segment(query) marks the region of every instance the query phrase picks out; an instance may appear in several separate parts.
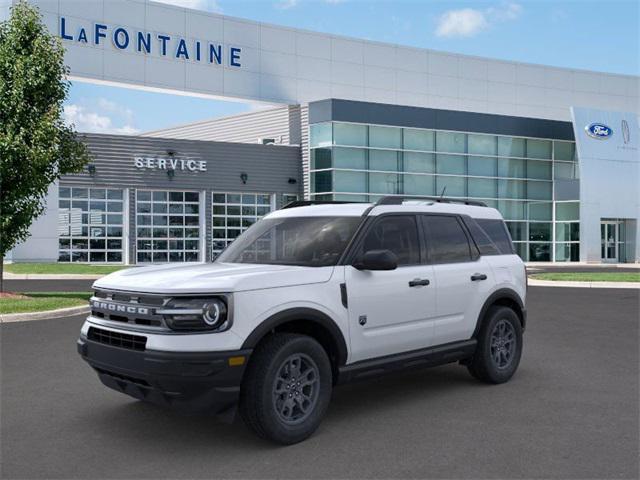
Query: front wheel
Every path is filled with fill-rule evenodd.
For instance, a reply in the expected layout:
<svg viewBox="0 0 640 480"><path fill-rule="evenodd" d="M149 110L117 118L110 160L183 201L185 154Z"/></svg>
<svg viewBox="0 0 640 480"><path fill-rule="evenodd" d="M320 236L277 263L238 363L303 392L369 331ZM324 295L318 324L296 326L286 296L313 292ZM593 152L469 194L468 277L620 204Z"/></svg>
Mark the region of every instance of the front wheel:
<svg viewBox="0 0 640 480"><path fill-rule="evenodd" d="M519 318L513 310L507 307L495 306L489 309L477 337L477 349L468 366L470 374L483 382L497 384L506 382L513 376L519 365L523 347L522 328Z"/></svg>
<svg viewBox="0 0 640 480"><path fill-rule="evenodd" d="M332 389L332 373L330 361L323 347L311 337L297 334L283 333L272 335L260 344L252 356L241 390L239 410L246 425L260 436L282 444L293 444L308 438L318 427L328 407Z"/></svg>

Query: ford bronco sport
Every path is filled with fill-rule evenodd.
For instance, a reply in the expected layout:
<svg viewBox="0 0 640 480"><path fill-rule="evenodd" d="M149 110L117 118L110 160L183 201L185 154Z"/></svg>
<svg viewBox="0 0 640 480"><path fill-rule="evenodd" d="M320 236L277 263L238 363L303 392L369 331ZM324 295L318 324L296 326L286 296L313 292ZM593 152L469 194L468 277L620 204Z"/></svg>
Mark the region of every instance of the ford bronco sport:
<svg viewBox="0 0 640 480"><path fill-rule="evenodd" d="M327 409L334 385L394 370L459 362L478 380L495 384L507 382L517 369L521 356L525 323L526 274L523 262L514 252L509 233L499 212L479 202L386 196L374 204L298 201L266 216L241 235L212 264L160 265L118 271L95 282L90 314L82 327L77 349L106 386L143 400L182 409L213 412L232 418L237 406L246 424L259 435L286 445L301 441L314 433Z"/></svg>

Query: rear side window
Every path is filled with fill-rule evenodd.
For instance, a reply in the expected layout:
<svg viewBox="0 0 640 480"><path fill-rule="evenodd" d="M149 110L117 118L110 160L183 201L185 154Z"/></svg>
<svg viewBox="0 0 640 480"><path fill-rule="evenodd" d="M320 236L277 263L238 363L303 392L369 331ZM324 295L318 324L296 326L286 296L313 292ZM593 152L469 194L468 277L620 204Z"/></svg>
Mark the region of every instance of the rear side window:
<svg viewBox="0 0 640 480"><path fill-rule="evenodd" d="M513 245L511 239L511 238L503 221L498 219L475 219L478 224L493 242L501 254L506 255L514 253Z"/></svg>
<svg viewBox="0 0 640 480"><path fill-rule="evenodd" d="M473 218L468 217L464 217L464 222L468 229L481 255L499 255L500 252L495 244Z"/></svg>
<svg viewBox="0 0 640 480"><path fill-rule="evenodd" d="M430 262L435 264L450 263L468 262L472 260L470 245L466 234L458 218L454 216L421 216L427 232L428 244L430 255Z"/></svg>
<svg viewBox="0 0 640 480"><path fill-rule="evenodd" d="M415 218L415 216L387 216L379 218L367 233L363 241L362 250L363 253L371 250L378 250L382 249L392 251L398 258L398 265L414 265L420 263L420 245Z"/></svg>

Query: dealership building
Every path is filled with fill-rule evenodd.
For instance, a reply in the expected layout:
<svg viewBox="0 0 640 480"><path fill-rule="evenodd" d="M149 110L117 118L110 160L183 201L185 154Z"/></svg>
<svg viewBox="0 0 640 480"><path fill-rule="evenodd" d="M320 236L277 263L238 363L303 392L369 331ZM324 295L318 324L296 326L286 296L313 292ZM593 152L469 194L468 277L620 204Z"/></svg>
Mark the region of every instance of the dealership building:
<svg viewBox="0 0 640 480"><path fill-rule="evenodd" d="M93 159L82 173L64 176L49 192L46 213L33 224L30 238L10 252L7 260L142 264L210 261L244 230L270 211L296 199L372 202L384 195L439 196L478 200L498 209L505 218L518 254L529 262L640 262L640 226L639 77L544 66L454 54L299 30L141 0L32 0L41 10L45 23L63 42L72 79L145 90L266 104L265 109L131 136L82 134ZM7 16L11 2L0 0L0 19Z"/></svg>

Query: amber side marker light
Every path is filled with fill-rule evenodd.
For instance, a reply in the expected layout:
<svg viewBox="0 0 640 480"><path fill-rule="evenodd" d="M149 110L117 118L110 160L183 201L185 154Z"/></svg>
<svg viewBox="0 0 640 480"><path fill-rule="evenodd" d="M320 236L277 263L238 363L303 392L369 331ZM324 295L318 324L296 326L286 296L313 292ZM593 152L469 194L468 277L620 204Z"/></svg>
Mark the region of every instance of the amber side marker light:
<svg viewBox="0 0 640 480"><path fill-rule="evenodd" d="M244 365L245 361L245 357L243 356L238 356L234 357L229 357L228 361L228 365L231 366L240 366Z"/></svg>

